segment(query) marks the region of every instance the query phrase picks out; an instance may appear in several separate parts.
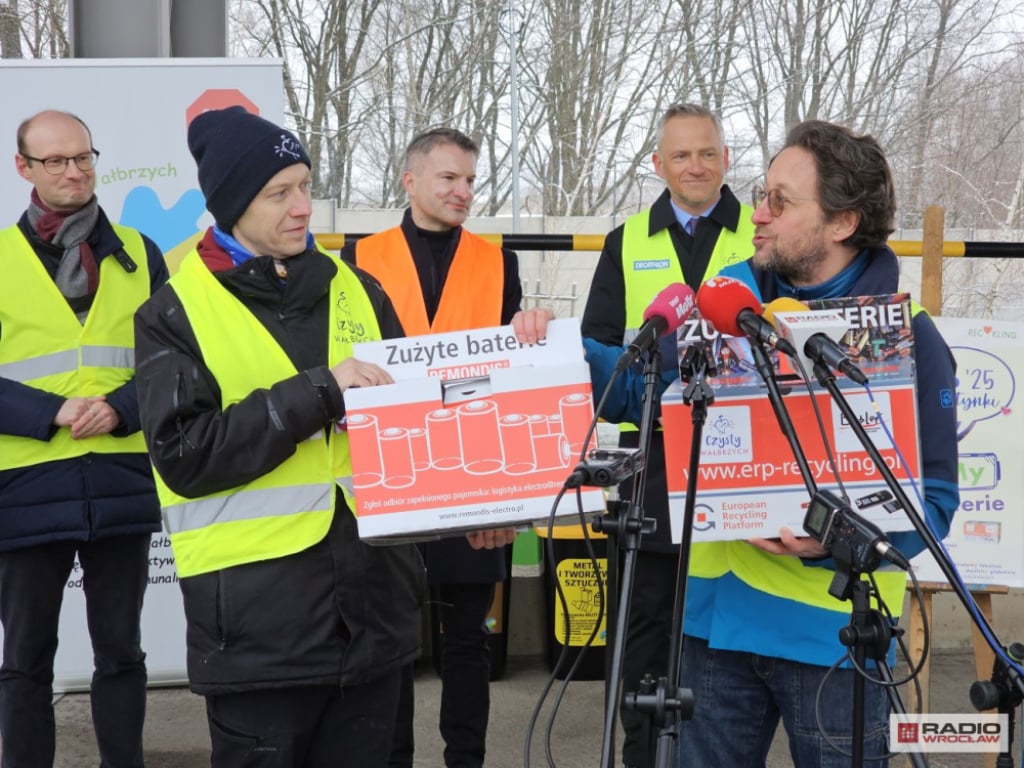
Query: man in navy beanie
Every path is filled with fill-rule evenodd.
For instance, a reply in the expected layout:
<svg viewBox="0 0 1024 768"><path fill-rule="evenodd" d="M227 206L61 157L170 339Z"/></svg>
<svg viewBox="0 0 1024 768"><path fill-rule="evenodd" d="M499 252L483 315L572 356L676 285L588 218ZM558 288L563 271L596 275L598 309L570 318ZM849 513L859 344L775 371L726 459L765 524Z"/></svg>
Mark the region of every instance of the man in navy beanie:
<svg viewBox="0 0 1024 768"><path fill-rule="evenodd" d="M293 133L236 107L199 114L189 128L188 141L214 224L182 263L179 272L135 315L140 408L164 516L175 554L187 619L187 665L191 690L206 698L214 768L355 766L370 768L387 765L398 699L400 668L418 656L423 567L413 546L366 546L359 540L355 522L343 394L347 388L390 383L385 370L352 357L353 343L399 336L403 331L390 301L376 280L317 247L309 231L311 208L310 159ZM494 534L479 541L482 546L503 546Z"/></svg>

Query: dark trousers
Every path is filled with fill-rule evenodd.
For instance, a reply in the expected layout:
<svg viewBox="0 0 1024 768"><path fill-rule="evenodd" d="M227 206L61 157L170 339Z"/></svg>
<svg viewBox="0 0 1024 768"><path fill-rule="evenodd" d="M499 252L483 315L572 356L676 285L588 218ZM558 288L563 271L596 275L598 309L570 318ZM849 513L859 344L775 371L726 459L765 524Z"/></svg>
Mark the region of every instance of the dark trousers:
<svg viewBox="0 0 1024 768"><path fill-rule="evenodd" d="M62 542L0 553L0 620L4 626L3 661L0 671L0 733L3 768L47 768L53 765L55 746L55 723L52 703L55 653L58 645L59 615L66 586L78 555L86 604L87 621L94 655L94 670L90 692L93 722L102 768L141 768L143 764L142 733L145 713L147 676L141 644L140 618L148 575L150 534L113 537L92 542Z"/></svg>
<svg viewBox="0 0 1024 768"><path fill-rule="evenodd" d="M206 697L212 751L211 768L384 768L388 763L400 686L400 670L396 669L368 683L349 687L317 686L258 690Z"/></svg>
<svg viewBox="0 0 1024 768"><path fill-rule="evenodd" d="M622 692L638 691L641 678L646 672L656 679L667 674L669 647L678 564L678 555L637 551L634 587L632 591L622 667ZM627 766L639 768L653 768L655 761L654 735L646 726L650 723L648 715L620 708L620 718L624 730L623 763Z"/></svg>
<svg viewBox="0 0 1024 768"><path fill-rule="evenodd" d="M490 653L487 631L484 624L494 595L495 584L444 584L432 586L432 598L438 602L442 627L439 647L433 653L440 653L442 689L438 728L445 743L444 758L446 768L480 768L484 762L489 709ZM391 768L408 768L412 765L413 747L413 672L411 664L405 671L394 746L389 764Z"/></svg>

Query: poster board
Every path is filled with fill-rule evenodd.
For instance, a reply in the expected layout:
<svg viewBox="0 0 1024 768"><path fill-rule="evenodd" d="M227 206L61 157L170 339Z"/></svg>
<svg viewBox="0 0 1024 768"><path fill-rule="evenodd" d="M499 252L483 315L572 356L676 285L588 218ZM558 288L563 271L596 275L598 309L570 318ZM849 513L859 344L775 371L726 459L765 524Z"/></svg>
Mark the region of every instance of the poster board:
<svg viewBox="0 0 1024 768"><path fill-rule="evenodd" d="M1024 409L1019 408L1017 383L1024 374L1024 323L944 317L934 317L934 321L954 354L957 364L958 471L961 502L944 545L968 585L1024 587L1024 471L1024 453L1020 444L1024 433ZM945 578L930 553L925 552L911 561L920 581L945 583Z"/></svg>

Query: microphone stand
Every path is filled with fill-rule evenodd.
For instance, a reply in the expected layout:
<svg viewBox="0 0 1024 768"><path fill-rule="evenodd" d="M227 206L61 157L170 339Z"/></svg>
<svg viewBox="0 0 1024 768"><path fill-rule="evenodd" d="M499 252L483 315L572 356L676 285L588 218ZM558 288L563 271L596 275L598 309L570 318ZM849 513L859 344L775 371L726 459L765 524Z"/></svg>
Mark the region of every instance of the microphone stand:
<svg viewBox="0 0 1024 768"><path fill-rule="evenodd" d="M1013 758L1010 750L1014 742L1015 719L1015 711L1022 701L1022 693L1013 686L1009 673L1009 665L996 655L994 662L992 676L989 681L977 681L970 687L970 701L977 710L997 709L998 713L1007 715L1008 729L1007 740L1008 744L1007 751L999 754L996 760L996 768L1013 768ZM1019 664L1024 658L1024 644L1014 642L1007 649L1010 658Z"/></svg>
<svg viewBox="0 0 1024 768"><path fill-rule="evenodd" d="M688 347L680 364L680 379L687 384L682 396L684 404L692 406L691 420L693 425L681 537L669 648L667 674L655 682L646 678L639 693L626 693L624 706L645 713L658 728L655 765L659 768L670 768L674 765L679 722L693 716L694 696L691 690L680 687L683 649L683 634L687 577L689 565L703 432L708 408L714 401L714 393L705 376L716 374L706 343L699 340Z"/></svg>
<svg viewBox="0 0 1024 768"><path fill-rule="evenodd" d="M892 681L892 675L885 660L891 638L891 631L881 614L870 610L869 585L860 577L861 573L842 568L843 561L849 564L850 558L843 558L841 552L833 551L838 568L830 592L839 599L850 599L854 602L851 624L840 631L840 641L854 648L855 659L859 667L863 669L868 646L875 650L873 657L878 662L878 649L882 650L878 669L883 680ZM781 394L769 356L760 343L753 339L750 345L757 369L766 384L771 405L784 435L792 450L805 485L812 498L817 494L817 485L809 468ZM852 767L857 768L863 767L864 707L864 677L855 670L852 743ZM895 712L906 713L894 688L886 686ZM861 426L854 416L847 414L847 418ZM912 760L918 764L914 757L921 758L920 754L911 753ZM837 585L842 597L834 591Z"/></svg>
<svg viewBox="0 0 1024 768"><path fill-rule="evenodd" d="M840 389L831 370L820 362L815 362L814 373L817 379L828 392L882 476L887 486L902 506L915 530L920 536L953 590L983 635L988 631L987 637L997 638L995 632L981 613L976 608L973 598L966 589L938 540L896 479ZM998 698L997 704L1011 698L1018 703L1024 698L1024 680L1013 666L1002 662L997 651L996 662L991 683L994 689L1005 692ZM985 701L979 693L978 703L971 699L977 708L983 709L977 705ZM895 690L889 689L891 697L897 695Z"/></svg>
<svg viewBox="0 0 1024 768"><path fill-rule="evenodd" d="M769 401L775 414L778 424L792 451L804 484L808 491L809 495L813 497L817 490L817 485L801 447L791 419L783 402L781 392L774 374L774 370L771 361L762 344L755 338L750 338L750 345L756 368L764 381L768 392Z"/></svg>
<svg viewBox="0 0 1024 768"><path fill-rule="evenodd" d="M592 524L593 529L609 536L608 558L610 572L616 553L613 538L624 552L619 590L620 598L615 602L614 625L611 636L611 658L606 667L605 716L602 740L601 768L614 768L614 738L620 693L623 657L630 602L636 571L636 555L643 534L653 532L656 521L644 516L643 505L646 470L644 466L634 477L630 502L618 501L615 512L595 519ZM643 369L644 387L638 444L642 456L646 457L649 453L661 366L661 355L656 345L649 352Z"/></svg>

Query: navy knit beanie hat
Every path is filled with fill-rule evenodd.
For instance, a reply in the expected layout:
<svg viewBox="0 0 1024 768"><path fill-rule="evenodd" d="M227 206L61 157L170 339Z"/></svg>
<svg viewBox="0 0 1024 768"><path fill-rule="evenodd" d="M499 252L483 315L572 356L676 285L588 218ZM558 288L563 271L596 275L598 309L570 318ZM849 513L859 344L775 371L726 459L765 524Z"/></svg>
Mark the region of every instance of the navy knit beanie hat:
<svg viewBox="0 0 1024 768"><path fill-rule="evenodd" d="M311 163L306 151L291 132L247 111L242 106L233 106L225 109L206 111L194 118L188 129L188 146L197 163L198 181L206 200L206 206L221 230L229 234L250 203L269 180L281 170L300 162L310 168Z"/></svg>

